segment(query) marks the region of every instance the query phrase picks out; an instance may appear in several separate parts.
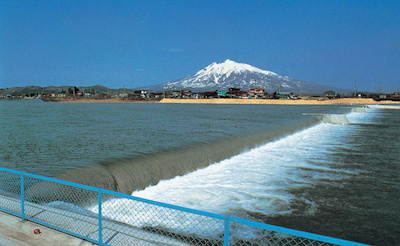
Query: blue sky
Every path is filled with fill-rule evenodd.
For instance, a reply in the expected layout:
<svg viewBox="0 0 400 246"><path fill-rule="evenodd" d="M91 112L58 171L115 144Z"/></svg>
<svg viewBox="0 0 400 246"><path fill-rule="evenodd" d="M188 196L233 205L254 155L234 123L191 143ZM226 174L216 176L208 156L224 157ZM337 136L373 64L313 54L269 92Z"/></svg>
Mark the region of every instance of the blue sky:
<svg viewBox="0 0 400 246"><path fill-rule="evenodd" d="M353 0L345 1L267 1L204 0L198 1L124 1L120 0L74 1L38 1L0 0L0 88L28 85L69 85L86 86L99 84L112 88L131 88L168 82L193 74L213 62L222 62L227 59L248 64L294 78L344 88L353 89L355 79L359 90L380 91L394 91L400 89L400 0L386 1Z"/></svg>

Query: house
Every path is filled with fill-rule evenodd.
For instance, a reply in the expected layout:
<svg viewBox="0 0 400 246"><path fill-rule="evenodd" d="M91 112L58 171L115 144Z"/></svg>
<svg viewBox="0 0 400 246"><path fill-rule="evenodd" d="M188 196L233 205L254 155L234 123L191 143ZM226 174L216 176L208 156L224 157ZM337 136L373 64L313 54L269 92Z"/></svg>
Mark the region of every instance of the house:
<svg viewBox="0 0 400 246"><path fill-rule="evenodd" d="M396 100L396 101L400 100L400 91L398 92L394 92L391 96L392 100Z"/></svg>
<svg viewBox="0 0 400 246"><path fill-rule="evenodd" d="M293 94L292 92L274 92L273 97L275 99L298 99L298 96Z"/></svg>
<svg viewBox="0 0 400 246"><path fill-rule="evenodd" d="M130 98L134 99L147 98L151 95L150 94L149 91L145 90L136 90L133 92L134 93L130 95Z"/></svg>
<svg viewBox="0 0 400 246"><path fill-rule="evenodd" d="M251 87L250 92L257 94L264 94L265 90L262 88L252 88Z"/></svg>
<svg viewBox="0 0 400 246"><path fill-rule="evenodd" d="M230 96L230 95L228 91L217 91L217 97L220 98L229 98Z"/></svg>
<svg viewBox="0 0 400 246"><path fill-rule="evenodd" d="M247 98L248 95L247 92L243 91L239 88L235 87L232 87L228 89L228 91L230 95L231 98Z"/></svg>
<svg viewBox="0 0 400 246"><path fill-rule="evenodd" d="M248 92L249 96L254 96L256 98L264 98L265 94L265 90L262 88L251 88L249 94Z"/></svg>
<svg viewBox="0 0 400 246"><path fill-rule="evenodd" d="M232 87L228 89L229 93L231 94L240 93L241 91L241 89L237 87Z"/></svg>
<svg viewBox="0 0 400 246"><path fill-rule="evenodd" d="M340 97L340 96L337 92L333 91L327 91L323 93L325 94L325 96L329 99L341 98Z"/></svg>
<svg viewBox="0 0 400 246"><path fill-rule="evenodd" d="M148 98L150 94L148 90L141 90L140 93L140 97L143 98Z"/></svg>
<svg viewBox="0 0 400 246"><path fill-rule="evenodd" d="M294 95L290 92L274 92L274 98L278 99L282 98L286 98L286 99L290 98L291 95Z"/></svg>
<svg viewBox="0 0 400 246"><path fill-rule="evenodd" d="M218 91L207 91L205 92L204 93L204 98L216 98L218 97L217 92Z"/></svg>
<svg viewBox="0 0 400 246"><path fill-rule="evenodd" d="M181 96L182 95L180 90L174 90L173 92L172 90L170 96L173 98L180 98Z"/></svg>
<svg viewBox="0 0 400 246"><path fill-rule="evenodd" d="M182 90L181 93L181 98L187 99L192 98L192 96L193 94L191 90Z"/></svg>
<svg viewBox="0 0 400 246"><path fill-rule="evenodd" d="M191 96L192 99L203 99L204 97L204 93L200 92L194 92Z"/></svg>
<svg viewBox="0 0 400 246"><path fill-rule="evenodd" d="M150 93L150 98L162 99L164 95L162 92L154 92Z"/></svg>
<svg viewBox="0 0 400 246"><path fill-rule="evenodd" d="M393 93L388 95L384 94L379 95L379 98L374 98L374 100L378 101L385 100L400 101L400 92L395 92Z"/></svg>

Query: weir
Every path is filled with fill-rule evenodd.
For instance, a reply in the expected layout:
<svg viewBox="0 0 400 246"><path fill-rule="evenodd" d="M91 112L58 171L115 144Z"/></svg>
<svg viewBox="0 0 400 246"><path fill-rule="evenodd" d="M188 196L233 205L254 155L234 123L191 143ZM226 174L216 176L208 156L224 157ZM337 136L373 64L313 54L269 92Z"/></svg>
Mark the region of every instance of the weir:
<svg viewBox="0 0 400 246"><path fill-rule="evenodd" d="M364 107L339 107L342 108L350 108L352 112L362 113L366 113L365 107L367 106L362 106Z"/></svg>
<svg viewBox="0 0 400 246"><path fill-rule="evenodd" d="M255 133L233 138L229 138L209 143L202 143L195 145L182 148L176 148L155 153L147 154L124 158L118 158L104 161L85 168L72 171L56 177L57 178L63 180L123 193L131 195L133 191L140 190L152 185L156 185L159 181L173 178L177 176L186 174L209 165L239 154L246 150L251 149L267 142L272 141L310 126L319 122L316 118L304 118L294 124L284 123L269 129L260 130ZM30 185L26 192L27 201L36 202L42 202L63 201L79 205L86 205L91 204L98 199L87 194L77 197L74 191L68 192L60 192L60 189L66 189L56 184L38 182Z"/></svg>
<svg viewBox="0 0 400 246"><path fill-rule="evenodd" d="M352 110L352 112L365 113L366 113L365 107L353 107Z"/></svg>
<svg viewBox="0 0 400 246"><path fill-rule="evenodd" d="M399 110L400 109L400 105L366 105L367 108L382 109L395 109Z"/></svg>
<svg viewBox="0 0 400 246"><path fill-rule="evenodd" d="M323 123L340 124L350 124L347 118L344 114L325 114L307 113L303 113L303 115L320 116L322 116L322 121Z"/></svg>

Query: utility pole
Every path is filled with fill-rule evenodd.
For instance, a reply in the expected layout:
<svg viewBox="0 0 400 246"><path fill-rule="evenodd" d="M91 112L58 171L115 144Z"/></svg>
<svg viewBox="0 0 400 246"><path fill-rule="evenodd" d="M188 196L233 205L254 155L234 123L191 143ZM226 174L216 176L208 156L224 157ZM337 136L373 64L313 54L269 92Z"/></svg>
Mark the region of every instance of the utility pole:
<svg viewBox="0 0 400 246"><path fill-rule="evenodd" d="M354 96L357 97L357 91L356 80L354 80Z"/></svg>

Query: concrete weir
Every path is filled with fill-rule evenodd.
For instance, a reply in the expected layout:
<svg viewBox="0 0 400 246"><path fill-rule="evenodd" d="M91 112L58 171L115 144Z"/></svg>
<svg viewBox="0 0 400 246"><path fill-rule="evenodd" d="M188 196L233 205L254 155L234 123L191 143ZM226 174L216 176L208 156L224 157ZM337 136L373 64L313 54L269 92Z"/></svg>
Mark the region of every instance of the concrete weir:
<svg viewBox="0 0 400 246"><path fill-rule="evenodd" d="M365 107L352 107L352 112L365 113L366 113Z"/></svg>
<svg viewBox="0 0 400 246"><path fill-rule="evenodd" d="M350 108L352 112L362 113L366 113L366 111L365 106L361 107L339 107L342 108Z"/></svg>
<svg viewBox="0 0 400 246"><path fill-rule="evenodd" d="M322 116L322 121L323 123L340 124L350 124L347 118L344 114L326 114L308 113L303 113L303 115L320 116Z"/></svg>
<svg viewBox="0 0 400 246"><path fill-rule="evenodd" d="M350 124L350 123L347 118L344 114L328 114L310 113L303 113L302 115L321 116L322 116L322 121L323 123L340 124ZM343 108L350 108L352 112L361 113L366 113L366 111L365 107L340 107Z"/></svg>

